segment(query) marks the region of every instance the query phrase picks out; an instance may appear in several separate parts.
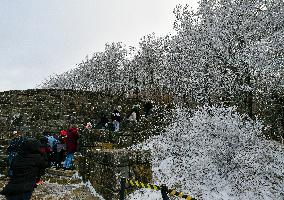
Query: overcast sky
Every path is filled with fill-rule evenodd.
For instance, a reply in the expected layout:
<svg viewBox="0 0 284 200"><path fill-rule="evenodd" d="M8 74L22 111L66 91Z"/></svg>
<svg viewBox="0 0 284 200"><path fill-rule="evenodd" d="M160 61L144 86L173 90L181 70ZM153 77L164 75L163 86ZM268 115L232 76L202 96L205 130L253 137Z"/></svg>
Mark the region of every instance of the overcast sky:
<svg viewBox="0 0 284 200"><path fill-rule="evenodd" d="M136 46L142 36L155 32L158 35L165 35L173 31L174 14L172 13L176 4L188 4L195 8L197 5L197 0L0 0L0 91L29 89L34 88L46 78L54 74L59 74L73 68L84 59L87 55L91 55L95 52L104 51L104 44L110 42L121 42L127 45Z"/></svg>

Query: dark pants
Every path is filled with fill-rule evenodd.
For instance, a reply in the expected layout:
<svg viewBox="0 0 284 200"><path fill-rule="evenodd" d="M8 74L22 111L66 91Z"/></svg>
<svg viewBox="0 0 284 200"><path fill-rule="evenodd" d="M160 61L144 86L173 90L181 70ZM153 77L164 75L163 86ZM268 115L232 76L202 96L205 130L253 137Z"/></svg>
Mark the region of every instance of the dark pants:
<svg viewBox="0 0 284 200"><path fill-rule="evenodd" d="M62 168L61 163L64 159L64 157L65 151L63 150L59 151L61 152L57 152L56 157L56 167L60 168L61 166Z"/></svg>
<svg viewBox="0 0 284 200"><path fill-rule="evenodd" d="M7 196L6 197L7 200L30 200L32 195L32 190L31 192L27 192L22 194L15 195L11 195Z"/></svg>
<svg viewBox="0 0 284 200"><path fill-rule="evenodd" d="M151 113L151 109L146 109L144 115L145 113L145 118L147 118Z"/></svg>
<svg viewBox="0 0 284 200"><path fill-rule="evenodd" d="M18 154L15 152L11 152L9 153L8 154L8 159L7 157L8 163L8 176L11 177L12 177L13 173L11 169L11 166L15 158L15 156Z"/></svg>

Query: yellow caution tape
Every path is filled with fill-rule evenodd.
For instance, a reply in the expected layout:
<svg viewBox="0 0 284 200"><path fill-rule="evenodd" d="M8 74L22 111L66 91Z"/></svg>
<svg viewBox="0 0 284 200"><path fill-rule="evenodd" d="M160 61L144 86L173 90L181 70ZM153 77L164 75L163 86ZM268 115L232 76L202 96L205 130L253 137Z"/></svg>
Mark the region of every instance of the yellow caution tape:
<svg viewBox="0 0 284 200"><path fill-rule="evenodd" d="M131 185L133 187L144 188L148 187L147 188L155 190L160 190L161 188L161 187L156 185L152 185L148 183L138 182L140 181L134 181L130 179L126 179L126 184ZM186 198L186 200L195 200L194 198L189 195L185 195L181 192L177 192L177 191L173 189L169 189L168 191L169 195L173 196L177 196L181 198Z"/></svg>
<svg viewBox="0 0 284 200"><path fill-rule="evenodd" d="M139 187L140 187L139 182L137 181L135 181L136 186Z"/></svg>
<svg viewBox="0 0 284 200"><path fill-rule="evenodd" d="M154 190L158 190L158 188L155 184L154 186L153 184Z"/></svg>
<svg viewBox="0 0 284 200"><path fill-rule="evenodd" d="M132 186L134 186L134 184L132 180L130 180L131 187Z"/></svg>

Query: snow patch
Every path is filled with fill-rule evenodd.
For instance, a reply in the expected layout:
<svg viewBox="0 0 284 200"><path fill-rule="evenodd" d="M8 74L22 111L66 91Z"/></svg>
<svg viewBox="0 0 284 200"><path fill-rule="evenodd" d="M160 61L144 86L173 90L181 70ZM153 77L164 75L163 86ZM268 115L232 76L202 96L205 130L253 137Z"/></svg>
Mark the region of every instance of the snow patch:
<svg viewBox="0 0 284 200"><path fill-rule="evenodd" d="M170 188L176 188L185 193L192 193L194 197L205 200L214 199L252 199L256 200L269 199L282 199L284 195L284 168L283 170L284 162L283 146L275 141L269 141L262 137L262 129L264 128L260 120L252 120L247 117L236 112L236 108L232 107L213 107L206 106L198 108L193 114L185 110L177 109L175 119L165 132L158 136L153 137L144 143L133 147L135 149L150 149L152 152L152 157L153 175L155 184L165 184ZM138 191L131 196L133 200L142 193Z"/></svg>

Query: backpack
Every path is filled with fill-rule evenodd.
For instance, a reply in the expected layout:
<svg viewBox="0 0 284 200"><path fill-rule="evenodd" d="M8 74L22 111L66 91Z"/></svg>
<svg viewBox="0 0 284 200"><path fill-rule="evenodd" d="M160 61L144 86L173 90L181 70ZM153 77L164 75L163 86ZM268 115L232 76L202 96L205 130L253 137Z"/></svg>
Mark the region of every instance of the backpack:
<svg viewBox="0 0 284 200"><path fill-rule="evenodd" d="M23 143L26 139L25 137L19 137L17 138L13 138L10 143L7 149L7 152L8 154L14 152L14 153L18 153L20 150Z"/></svg>

